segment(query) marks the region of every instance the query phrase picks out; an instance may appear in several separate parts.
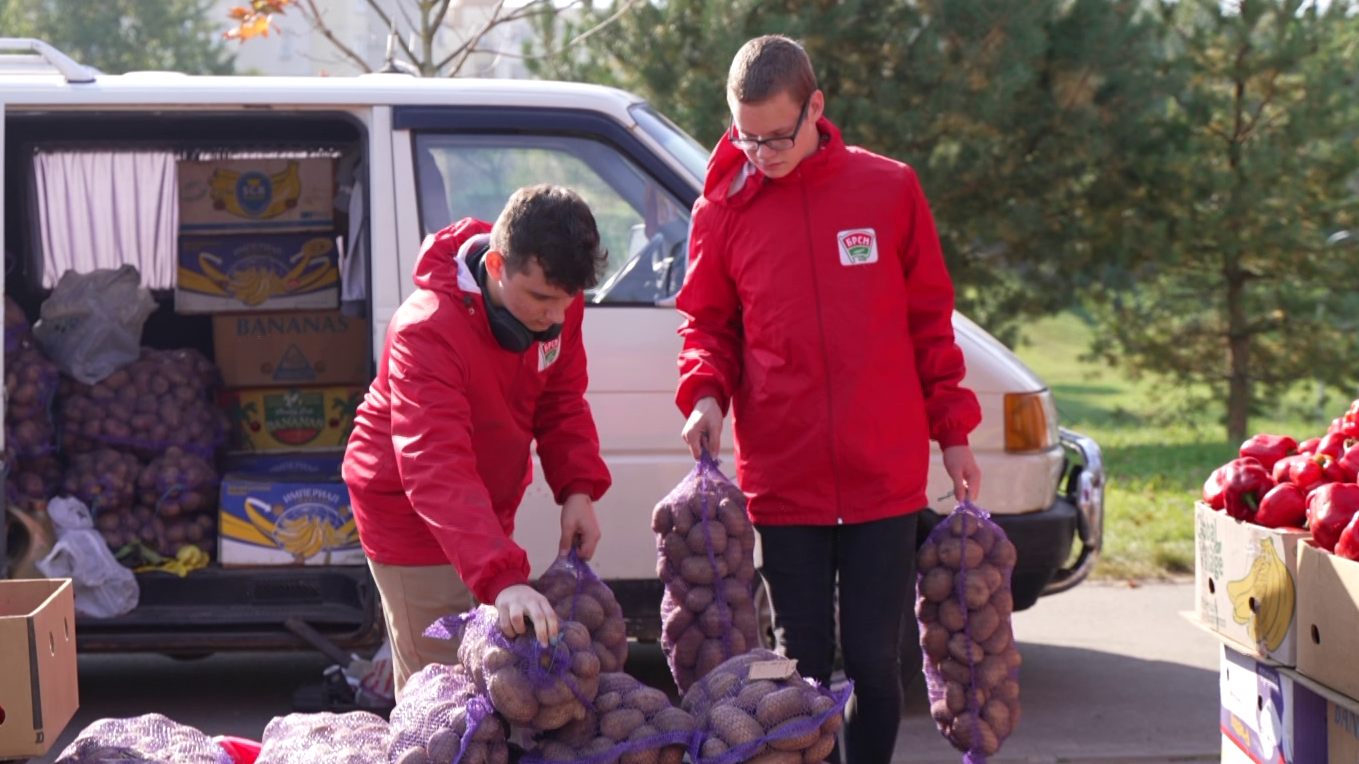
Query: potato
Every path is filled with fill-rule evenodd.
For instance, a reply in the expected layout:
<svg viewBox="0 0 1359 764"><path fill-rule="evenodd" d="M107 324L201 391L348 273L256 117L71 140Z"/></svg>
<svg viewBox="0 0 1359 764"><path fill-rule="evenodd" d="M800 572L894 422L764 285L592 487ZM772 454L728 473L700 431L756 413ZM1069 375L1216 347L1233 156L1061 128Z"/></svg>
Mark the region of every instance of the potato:
<svg viewBox="0 0 1359 764"><path fill-rule="evenodd" d="M994 655L1002 654L1013 645L1013 637L1011 629L1007 626L1003 626L999 627L985 640L980 643L983 649L987 654Z"/></svg>
<svg viewBox="0 0 1359 764"><path fill-rule="evenodd" d="M962 606L957 600L950 598L939 603L939 623L949 631L954 633L963 631L966 626L966 615Z"/></svg>
<svg viewBox="0 0 1359 764"><path fill-rule="evenodd" d="M674 527L673 517L670 505L662 501L654 508L652 516L652 531L661 535L668 534Z"/></svg>
<svg viewBox="0 0 1359 764"><path fill-rule="evenodd" d="M917 551L916 562L917 570L923 572L935 568L939 565L939 552L937 542L931 539L927 539L920 547Z"/></svg>
<svg viewBox="0 0 1359 764"><path fill-rule="evenodd" d="M661 540L661 546L660 551L668 563L678 569L691 554L684 535L681 535L677 528L676 532L666 534Z"/></svg>
<svg viewBox="0 0 1359 764"><path fill-rule="evenodd" d="M936 623L926 625L922 631L921 644L926 657L933 661L940 661L949 655L948 649L950 634L942 625Z"/></svg>
<svg viewBox="0 0 1359 764"><path fill-rule="evenodd" d="M698 676L704 676L720 665L726 660L727 652L722 640L709 638L704 640L699 649L694 666L694 670Z"/></svg>
<svg viewBox="0 0 1359 764"><path fill-rule="evenodd" d="M715 737L708 737L702 742L700 750L700 756L704 759L709 759L718 757L726 753L728 749L727 745L721 738Z"/></svg>
<svg viewBox="0 0 1359 764"><path fill-rule="evenodd" d="M994 699L984 705L982 712L982 718L990 725L997 736L1006 737L1012 732L1010 708L1004 700Z"/></svg>
<svg viewBox="0 0 1359 764"><path fill-rule="evenodd" d="M984 655L983 648L963 632L958 632L951 635L948 642L948 652L951 657L963 664L972 665L980 662Z"/></svg>
<svg viewBox="0 0 1359 764"><path fill-rule="evenodd" d="M497 711L513 724L527 724L533 721L539 710L533 686L523 671L513 666L509 666L487 674L488 691L492 703Z"/></svg>
<svg viewBox="0 0 1359 764"><path fill-rule="evenodd" d="M756 740L764 735L764 729L756 719L740 709L730 705L719 705L713 708L708 718L711 728L730 749Z"/></svg>
<svg viewBox="0 0 1359 764"><path fill-rule="evenodd" d="M990 691L997 687L1009 677L1010 668L1004 656L991 655L986 657L976 664L975 671L976 686L981 690Z"/></svg>
<svg viewBox="0 0 1359 764"><path fill-rule="evenodd" d="M802 755L800 751L788 751L770 750L765 752L758 754L747 760L747 764L802 764Z"/></svg>
<svg viewBox="0 0 1359 764"><path fill-rule="evenodd" d="M693 669L697 665L701 648L705 642L705 638L701 629L696 626L691 626L683 632L677 641L673 654L673 664Z"/></svg>
<svg viewBox="0 0 1359 764"><path fill-rule="evenodd" d="M1001 620L999 615L994 608L988 604L980 609L969 613L967 629L974 640L983 643L999 628Z"/></svg>
<svg viewBox="0 0 1359 764"><path fill-rule="evenodd" d="M696 723L692 715L679 708L667 705L667 707L659 710L649 721L661 732L693 731L696 727Z"/></svg>
<svg viewBox="0 0 1359 764"><path fill-rule="evenodd" d="M834 734L822 733L818 741L805 750L802 758L803 764L820 764L825 761L834 748L837 741Z"/></svg>
<svg viewBox="0 0 1359 764"><path fill-rule="evenodd" d="M990 603L996 610L998 614L1004 619L1009 617L1013 612L1013 598L1011 592L1007 589L995 590L990 599Z"/></svg>
<svg viewBox="0 0 1359 764"><path fill-rule="evenodd" d="M986 577L980 568L967 570L966 574L960 574L963 589L962 593L963 599L968 608L977 609L988 603L992 591L988 586Z"/></svg>
<svg viewBox="0 0 1359 764"><path fill-rule="evenodd" d="M1013 568L1017 560L1017 550L1013 543L1007 538L998 538L990 553L989 558L992 563L1002 570Z"/></svg>
<svg viewBox="0 0 1359 764"><path fill-rule="evenodd" d="M938 623L939 615L938 603L930 602L922 597L917 600L916 609L917 617L920 623L927 624Z"/></svg>
<svg viewBox="0 0 1359 764"><path fill-rule="evenodd" d="M981 547L974 541L955 538L944 538L939 545L939 552L940 562L945 566L955 571L963 569L971 569L977 567L984 557Z"/></svg>
<svg viewBox="0 0 1359 764"><path fill-rule="evenodd" d="M705 522L695 523L686 536L686 541L691 553L695 555L706 556L710 550L714 555L721 555L726 551L728 538L726 530L721 522Z"/></svg>
<svg viewBox="0 0 1359 764"><path fill-rule="evenodd" d="M921 577L919 586L921 595L927 602L940 603L952 596L954 592L954 575L950 570L944 567L935 567L930 569Z"/></svg>
<svg viewBox="0 0 1359 764"><path fill-rule="evenodd" d="M789 719L807 714L809 710L804 689L796 686L789 686L769 694L760 699L756 707L755 717L765 729L771 729Z"/></svg>
<svg viewBox="0 0 1359 764"><path fill-rule="evenodd" d="M715 596L713 587L708 586L693 586L689 591L684 601L685 606L691 613L700 614L704 613L714 602Z"/></svg>
<svg viewBox="0 0 1359 764"><path fill-rule="evenodd" d="M533 729L542 730L555 730L565 725L583 713L583 708L576 701L558 703L554 705L540 705L538 711L527 726Z"/></svg>
<svg viewBox="0 0 1359 764"><path fill-rule="evenodd" d="M695 556L688 556L680 564L680 571L683 578L692 584L703 585L711 585L718 579L726 575L726 562L722 559L715 560L716 566L705 557Z"/></svg>
<svg viewBox="0 0 1359 764"><path fill-rule="evenodd" d="M775 750L782 751L802 751L819 741L822 735L818 725L812 724L810 717L804 714L790 718L785 721L770 728L766 728L770 747Z"/></svg>
<svg viewBox="0 0 1359 764"><path fill-rule="evenodd" d="M959 751L971 751L974 744L981 753L987 756L994 755L999 749L999 742L994 731L988 723L973 713L967 712L957 716L950 728L950 740Z"/></svg>
<svg viewBox="0 0 1359 764"><path fill-rule="evenodd" d="M623 696L623 702L625 706L641 711L648 719L663 710L672 707L668 697L661 690L647 686L640 686Z"/></svg>

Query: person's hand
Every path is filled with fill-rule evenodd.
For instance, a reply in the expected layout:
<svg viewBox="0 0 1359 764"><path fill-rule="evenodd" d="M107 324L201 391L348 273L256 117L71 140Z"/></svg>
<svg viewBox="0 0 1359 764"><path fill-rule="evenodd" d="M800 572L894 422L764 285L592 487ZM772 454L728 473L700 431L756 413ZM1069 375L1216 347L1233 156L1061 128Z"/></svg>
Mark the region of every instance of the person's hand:
<svg viewBox="0 0 1359 764"><path fill-rule="evenodd" d="M586 561L591 559L601 538L601 532L595 514L592 501L587 494L573 494L567 498L561 513L561 536L559 544L559 555L566 555L574 545L581 560Z"/></svg>
<svg viewBox="0 0 1359 764"><path fill-rule="evenodd" d="M981 473L969 446L960 445L946 448L942 452L944 468L954 483L954 496L957 501L974 500L979 496L981 481Z"/></svg>
<svg viewBox="0 0 1359 764"><path fill-rule="evenodd" d="M495 598L495 606L498 610L501 629L510 638L527 633L525 617L532 622L538 642L545 646L557 636L559 626L556 613L549 601L539 592L527 584L506 586Z"/></svg>
<svg viewBox="0 0 1359 764"><path fill-rule="evenodd" d="M705 397L697 401L682 431L682 437L689 446L693 459L698 460L705 445L709 454L715 458L719 454L723 420L722 409L715 398Z"/></svg>

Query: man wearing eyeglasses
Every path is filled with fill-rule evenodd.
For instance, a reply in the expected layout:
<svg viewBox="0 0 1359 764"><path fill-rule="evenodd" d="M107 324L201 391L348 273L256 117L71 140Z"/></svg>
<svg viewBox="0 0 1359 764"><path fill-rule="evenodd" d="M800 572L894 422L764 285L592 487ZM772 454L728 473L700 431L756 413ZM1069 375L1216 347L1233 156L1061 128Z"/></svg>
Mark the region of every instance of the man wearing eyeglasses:
<svg viewBox="0 0 1359 764"><path fill-rule="evenodd" d="M694 205L689 271L677 304L684 318L677 404L688 419L681 433L695 455L718 452L724 415L733 412L737 476L759 534L756 560L769 593L779 645L805 676L829 683L835 660L837 585L840 635L845 672L856 683L844 726L848 764L889 764L901 716L900 623L914 593L917 511L926 508L931 439L938 443L957 497L977 497L981 477L967 439L982 417L975 394L961 386L965 363L951 328L954 294L926 198L911 167L844 143L837 128L823 116L824 98L802 46L783 36L766 36L747 42L734 57L726 89L734 123L710 158L704 194Z"/></svg>

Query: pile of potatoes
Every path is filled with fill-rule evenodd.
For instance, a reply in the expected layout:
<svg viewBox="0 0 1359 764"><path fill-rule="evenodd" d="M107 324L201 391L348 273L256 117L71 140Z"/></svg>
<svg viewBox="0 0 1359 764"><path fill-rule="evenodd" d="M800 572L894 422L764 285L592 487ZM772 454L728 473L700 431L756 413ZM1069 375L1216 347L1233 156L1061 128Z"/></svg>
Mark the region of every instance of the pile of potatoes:
<svg viewBox="0 0 1359 764"><path fill-rule="evenodd" d="M54 454L36 457L21 457L14 454L8 454L6 463L11 466L7 477L9 501L25 511L32 511L45 507L46 501L56 495L64 479L65 468L59 456ZM8 451L10 441L6 440L6 450Z"/></svg>
<svg viewBox="0 0 1359 764"><path fill-rule="evenodd" d="M10 429L15 453L20 456L40 456L53 452L56 447L52 406L60 381L60 372L56 364L48 359L37 348L27 347L17 351L5 361L5 391L6 399L5 420Z"/></svg>
<svg viewBox="0 0 1359 764"><path fill-rule="evenodd" d="M115 552L130 544L138 544L164 557L172 557L185 545L196 546L210 558L216 557L217 525L215 513L207 513L166 519L156 516L154 509L138 505L127 511L115 512L100 512L95 515L95 524L105 541ZM135 567L141 559L134 556L125 560L125 564Z"/></svg>
<svg viewBox="0 0 1359 764"><path fill-rule="evenodd" d="M211 366L201 354L190 350L165 351L143 348L141 357L92 386L65 378L61 395L61 425L64 448L69 452L90 451L102 445L112 445L146 458L153 458L174 444L209 459L226 437L227 421L211 400Z"/></svg>
<svg viewBox="0 0 1359 764"><path fill-rule="evenodd" d="M142 463L132 454L110 448L99 449L70 455L62 480L59 493L78 499L87 506L95 517L108 513L115 514L124 514L130 511L134 502L138 478L142 470Z"/></svg>
<svg viewBox="0 0 1359 764"><path fill-rule="evenodd" d="M375 714L364 711L352 711L340 714L331 712L295 713L274 717L265 727L256 764L313 764L317 762L328 764L387 764L386 745L389 736L387 722Z"/></svg>
<svg viewBox="0 0 1359 764"><path fill-rule="evenodd" d="M645 685L626 673L605 673L600 675L599 692L594 702L594 710L558 730L546 733L538 739L536 748L525 753L523 764L541 762L575 762L586 764L680 764L697 728L696 721L690 713L673 706L665 692Z"/></svg>
<svg viewBox="0 0 1359 764"><path fill-rule="evenodd" d="M931 713L940 731L960 751L993 755L1020 720L1018 673L1021 659L1011 628L1013 604L1009 581L1016 559L1016 547L995 524L962 509L954 511L933 531L918 552L918 590L917 611L931 700Z"/></svg>
<svg viewBox="0 0 1359 764"><path fill-rule="evenodd" d="M4 354L7 362L13 354L24 348L32 346L31 331L31 325L22 307L7 294L4 299Z"/></svg>
<svg viewBox="0 0 1359 764"><path fill-rule="evenodd" d="M663 644L674 680L682 693L726 660L758 645L758 627L753 599L755 531L746 514L745 497L735 485L721 478L689 480L655 507L651 525L658 538L658 574L666 589L662 600Z"/></svg>
<svg viewBox="0 0 1359 764"><path fill-rule="evenodd" d="M185 515L193 515L216 511L219 498L219 478L211 464L200 456L176 446L171 446L141 469L136 481L136 504L154 509L158 516L168 520Z"/></svg>
<svg viewBox="0 0 1359 764"><path fill-rule="evenodd" d="M830 753L843 722L843 710L847 694L838 697L803 679L791 668L779 679L750 678L752 666L767 662L786 663L778 654L758 648L721 664L693 687L683 698L681 707L695 715L700 733L696 752L691 750L691 758L698 764L733 764L738 761L756 764L821 764Z"/></svg>
<svg viewBox="0 0 1359 764"><path fill-rule="evenodd" d="M560 728L572 721L583 718L598 692L601 660L595 653L589 631L578 621L559 621L559 639L549 646L541 647L532 632L510 639L501 632L498 613L493 606L483 605L465 615L459 648L459 662L467 667L479 691L489 697L496 711L509 722L540 732Z"/></svg>
<svg viewBox="0 0 1359 764"><path fill-rule="evenodd" d="M552 565L533 585L551 602L559 618L564 621L578 621L589 631L600 666L601 673L610 673L623 671L628 655L628 638L623 611L612 591L582 563L563 558Z"/></svg>
<svg viewBox="0 0 1359 764"><path fill-rule="evenodd" d="M175 722L161 714L145 714L137 717L100 719L85 727L56 760L55 764L110 764L114 762L139 762L143 764L222 764L224 750L203 731Z"/></svg>
<svg viewBox="0 0 1359 764"><path fill-rule="evenodd" d="M508 730L506 723L494 710L489 700L479 693L468 670L460 665L431 664L410 677L390 717L391 737L383 760L397 764L509 764Z"/></svg>

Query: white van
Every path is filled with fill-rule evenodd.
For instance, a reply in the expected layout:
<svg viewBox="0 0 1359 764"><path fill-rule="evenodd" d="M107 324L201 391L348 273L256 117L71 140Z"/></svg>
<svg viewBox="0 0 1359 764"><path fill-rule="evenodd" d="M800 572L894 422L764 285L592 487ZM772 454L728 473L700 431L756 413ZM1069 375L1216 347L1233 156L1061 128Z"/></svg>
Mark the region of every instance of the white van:
<svg viewBox="0 0 1359 764"><path fill-rule="evenodd" d="M143 150L181 157L204 155L332 156L356 170L348 226L335 234L369 253L344 271L346 299L370 317L369 358L377 357L390 317L414 288L410 276L424 236L469 215L491 221L514 188L538 181L572 186L592 204L611 256L609 278L590 294L584 330L589 358L589 396L614 485L596 509L605 535L593 565L623 602L635 638L658 638L660 586L649 519L652 508L694 465L678 435L682 420L673 403L680 341L674 298L685 274L689 209L701 190L708 152L641 99L616 89L561 82L418 78L394 73L322 78L194 77L162 72L100 76L36 40L0 40L0 49L19 52L0 60L0 137L3 141L3 240L10 259L5 290L34 318L54 279L68 268L110 267L130 260L165 287L165 264L125 240L99 242L64 262L47 248L35 196L34 159L43 154ZM1077 584L1091 571L1100 551L1104 476L1098 445L1059 426L1050 389L1006 348L961 314L954 325L985 417L971 441L987 482L982 502L1020 549L1013 585L1017 610ZM347 649L374 645L381 632L374 591L363 566L302 566L223 569L214 565L186 576L141 575L142 604L127 617L79 623L78 636L84 650L151 650L174 653L299 646L282 624L288 615L301 618ZM539 572L553 560L559 531L556 507L539 476L520 510L517 536ZM176 314L169 290L156 290L159 308L145 326L144 345L194 347L213 357L209 316ZM96 181L86 197L68 201L77 215L120 215L128 227L165 197L154 188L115 199ZM950 488L936 449L929 496L944 497ZM24 545L12 538L0 550L22 555ZM934 510L946 513L953 500L938 498Z"/></svg>

